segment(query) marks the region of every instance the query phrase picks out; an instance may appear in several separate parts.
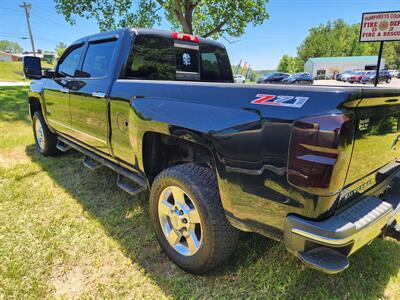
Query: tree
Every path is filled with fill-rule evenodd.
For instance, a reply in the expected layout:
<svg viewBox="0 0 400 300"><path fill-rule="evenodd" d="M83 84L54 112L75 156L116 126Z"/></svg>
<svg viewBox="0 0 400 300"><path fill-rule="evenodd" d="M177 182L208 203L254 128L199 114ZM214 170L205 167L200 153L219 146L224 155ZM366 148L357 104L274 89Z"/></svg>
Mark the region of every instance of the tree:
<svg viewBox="0 0 400 300"><path fill-rule="evenodd" d="M189 34L195 34L204 37L208 37L217 38L222 35L237 37L243 34L248 24L255 26L262 24L268 17L266 6L267 0L155 0L99 0L95 1L81 0L55 0L57 12L63 14L67 22L74 24L76 16L87 18L93 18L97 20L100 30L104 31L118 27L146 27L150 28L161 23L162 11L165 17L170 23L172 28Z"/></svg>
<svg viewBox="0 0 400 300"><path fill-rule="evenodd" d="M298 48L298 56L303 65L310 57L324 57L347 56L374 55L378 55L379 43L363 43L359 42L359 37L360 23L351 25L350 25L339 19L334 21L330 21L325 24L322 24L309 30L309 34ZM387 66L400 66L400 42L386 42L384 50L384 56Z"/></svg>
<svg viewBox="0 0 400 300"><path fill-rule="evenodd" d="M60 58L64 52L67 47L66 43L60 42L56 45L55 51L57 55L58 58Z"/></svg>
<svg viewBox="0 0 400 300"><path fill-rule="evenodd" d="M286 55L283 55L278 65L277 70L280 72L291 73L295 73L302 72L303 70L303 66L302 62L299 58L290 56L285 54Z"/></svg>
<svg viewBox="0 0 400 300"><path fill-rule="evenodd" d="M12 53L20 53L24 50L23 49L18 43L6 40L0 40L0 51L9 51Z"/></svg>

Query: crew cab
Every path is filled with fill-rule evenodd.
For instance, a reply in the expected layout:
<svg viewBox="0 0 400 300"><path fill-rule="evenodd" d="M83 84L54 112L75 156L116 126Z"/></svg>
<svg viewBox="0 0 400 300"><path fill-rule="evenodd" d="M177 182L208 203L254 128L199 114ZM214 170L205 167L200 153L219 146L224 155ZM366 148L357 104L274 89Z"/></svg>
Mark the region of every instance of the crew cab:
<svg viewBox="0 0 400 300"><path fill-rule="evenodd" d="M239 231L255 232L285 243L287 249L309 266L328 273L337 273L348 267L350 255L379 236L388 236L400 240L400 203L400 89L360 87L265 85L235 85L228 56L223 44L183 33L141 29L122 29L85 37L74 42L60 58L54 71L42 72L39 58L27 57L23 60L25 76L32 79L28 101L37 150L44 155L57 155L72 148L84 153L84 165L93 170L103 165L117 172L117 185L132 195L149 190L149 216L161 247L170 259L188 272L203 273L217 266L231 255L237 243Z"/></svg>

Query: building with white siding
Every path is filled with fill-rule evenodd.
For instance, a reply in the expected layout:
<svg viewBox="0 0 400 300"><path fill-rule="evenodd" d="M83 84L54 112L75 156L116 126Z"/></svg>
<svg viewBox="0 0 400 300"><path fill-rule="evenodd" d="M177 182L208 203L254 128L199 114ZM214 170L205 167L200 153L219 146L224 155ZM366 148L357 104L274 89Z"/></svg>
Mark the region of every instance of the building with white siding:
<svg viewBox="0 0 400 300"><path fill-rule="evenodd" d="M377 65L378 56L352 56L350 57L324 57L312 58L308 59L304 66L304 72L310 73L314 78L321 79L335 79L337 74L349 70L375 70ZM385 65L384 59L382 57L381 68L382 70Z"/></svg>

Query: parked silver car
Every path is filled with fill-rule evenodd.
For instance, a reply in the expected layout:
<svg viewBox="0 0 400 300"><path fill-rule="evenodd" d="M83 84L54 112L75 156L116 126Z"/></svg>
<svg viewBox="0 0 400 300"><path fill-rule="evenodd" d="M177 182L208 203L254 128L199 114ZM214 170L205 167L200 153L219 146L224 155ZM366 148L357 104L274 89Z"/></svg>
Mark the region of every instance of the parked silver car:
<svg viewBox="0 0 400 300"><path fill-rule="evenodd" d="M245 83L245 77L243 75L239 74L234 74L234 82L237 83Z"/></svg>

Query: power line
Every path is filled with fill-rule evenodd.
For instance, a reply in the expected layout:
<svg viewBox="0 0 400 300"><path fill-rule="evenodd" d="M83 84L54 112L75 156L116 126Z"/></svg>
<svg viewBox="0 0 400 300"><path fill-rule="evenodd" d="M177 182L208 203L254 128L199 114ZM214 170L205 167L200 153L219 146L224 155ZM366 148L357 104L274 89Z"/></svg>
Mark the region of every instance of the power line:
<svg viewBox="0 0 400 300"><path fill-rule="evenodd" d="M58 13L53 11L48 10L47 8L37 5L36 5L38 8L53 15L55 14L58 15Z"/></svg>
<svg viewBox="0 0 400 300"><path fill-rule="evenodd" d="M27 22L28 26L29 33L32 47L33 52L33 56L36 56L36 54L33 37L30 22L30 12L32 8L32 6L31 4L27 4L24 0L22 5L19 6L23 8L24 8Z"/></svg>
<svg viewBox="0 0 400 300"><path fill-rule="evenodd" d="M26 36L18 36L14 35L0 34L0 37L9 38L16 38L25 39L23 40L28 39Z"/></svg>
<svg viewBox="0 0 400 300"><path fill-rule="evenodd" d="M5 7L0 7L0 9L12 11L14 11L21 12L19 10L11 8Z"/></svg>
<svg viewBox="0 0 400 300"><path fill-rule="evenodd" d="M1 28L5 27L4 28L18 29L21 29L20 26L16 26L4 25L2 23Z"/></svg>

